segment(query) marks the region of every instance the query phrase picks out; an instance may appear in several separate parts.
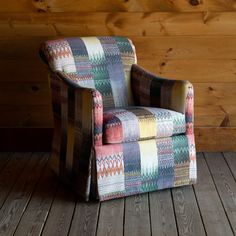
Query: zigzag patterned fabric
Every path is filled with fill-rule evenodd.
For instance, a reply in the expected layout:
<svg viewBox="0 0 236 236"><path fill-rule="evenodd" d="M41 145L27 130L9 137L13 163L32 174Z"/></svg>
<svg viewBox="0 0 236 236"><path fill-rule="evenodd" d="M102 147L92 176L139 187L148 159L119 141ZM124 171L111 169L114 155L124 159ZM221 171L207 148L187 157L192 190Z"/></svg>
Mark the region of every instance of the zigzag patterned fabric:
<svg viewBox="0 0 236 236"><path fill-rule="evenodd" d="M95 147L97 166L97 175L99 199L103 201L104 200L127 196L139 193L143 193L161 189L187 185L196 181L196 167L195 163L191 163L189 158L191 146L191 137L187 135L177 135L171 137L134 142L129 142L121 144L104 145Z"/></svg>
<svg viewBox="0 0 236 236"><path fill-rule="evenodd" d="M101 201L172 187L195 183L197 178L195 145L193 125L193 86L186 81L169 80L155 76L136 65L136 57L134 47L130 40L122 37L82 37L80 38L69 38L47 41L40 47L40 55L49 67L54 119L54 134L52 146L51 165L53 169L63 181L73 188L75 192L85 200L97 199Z"/></svg>
<svg viewBox="0 0 236 236"><path fill-rule="evenodd" d="M150 107L132 106L134 107L120 108L112 109L104 112L103 117L103 127L104 143L115 143L130 142L167 137L178 134L183 134L186 130L186 125L185 118L184 114L170 110L161 108Z"/></svg>
<svg viewBox="0 0 236 236"><path fill-rule="evenodd" d="M104 107L118 107L130 105L133 105L133 101L130 86L130 72L132 64L136 64L136 58L134 46L129 39L122 37L83 37L79 38L70 38L47 41L41 46L41 53L49 65L52 71L60 71L66 73L70 79L82 87L95 89L99 91L103 98L103 103Z"/></svg>

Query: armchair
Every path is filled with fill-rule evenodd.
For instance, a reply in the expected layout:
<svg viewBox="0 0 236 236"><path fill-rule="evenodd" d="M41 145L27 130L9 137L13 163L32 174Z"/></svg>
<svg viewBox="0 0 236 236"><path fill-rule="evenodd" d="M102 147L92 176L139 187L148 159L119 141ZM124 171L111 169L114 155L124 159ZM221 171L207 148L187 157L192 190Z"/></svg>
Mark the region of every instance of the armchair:
<svg viewBox="0 0 236 236"><path fill-rule="evenodd" d="M138 66L134 46L129 39L121 37L82 37L80 38L68 38L48 41L43 43L40 48L40 56L49 67L54 119L54 134L52 147L51 166L61 179L68 184L85 200L94 199L105 200L172 187L191 184L196 182L196 156L193 127L193 87L188 81L170 80L160 78Z"/></svg>

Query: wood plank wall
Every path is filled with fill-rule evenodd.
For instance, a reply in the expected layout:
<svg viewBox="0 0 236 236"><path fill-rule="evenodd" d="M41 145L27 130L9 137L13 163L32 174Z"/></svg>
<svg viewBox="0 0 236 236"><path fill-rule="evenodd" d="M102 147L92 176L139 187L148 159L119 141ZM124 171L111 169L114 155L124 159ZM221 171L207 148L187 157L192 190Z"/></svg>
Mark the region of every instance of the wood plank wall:
<svg viewBox="0 0 236 236"><path fill-rule="evenodd" d="M0 127L25 130L35 128L45 129L47 134L49 129L53 127L50 99L50 92L48 88L47 70L38 57L38 48L41 42L47 39L68 36L114 35L127 36L133 40L136 47L139 64L149 70L165 77L190 80L195 86L195 115L197 149L201 151L236 151L236 10L236 0L101 0L53 0L13 0L0 2L0 115ZM41 140L45 139L37 137L35 141ZM34 138L30 137L33 143Z"/></svg>

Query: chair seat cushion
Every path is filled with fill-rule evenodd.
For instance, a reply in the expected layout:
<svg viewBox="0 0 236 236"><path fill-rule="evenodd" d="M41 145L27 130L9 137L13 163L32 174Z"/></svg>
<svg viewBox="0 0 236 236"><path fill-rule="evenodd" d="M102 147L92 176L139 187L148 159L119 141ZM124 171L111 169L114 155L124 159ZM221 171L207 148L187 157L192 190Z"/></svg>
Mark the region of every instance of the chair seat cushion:
<svg viewBox="0 0 236 236"><path fill-rule="evenodd" d="M132 107L111 109L104 112L103 121L103 137L104 143L120 143L138 141L156 138L160 138L169 137L173 135L185 133L186 129L185 115L181 113L166 109L161 108L132 106Z"/></svg>

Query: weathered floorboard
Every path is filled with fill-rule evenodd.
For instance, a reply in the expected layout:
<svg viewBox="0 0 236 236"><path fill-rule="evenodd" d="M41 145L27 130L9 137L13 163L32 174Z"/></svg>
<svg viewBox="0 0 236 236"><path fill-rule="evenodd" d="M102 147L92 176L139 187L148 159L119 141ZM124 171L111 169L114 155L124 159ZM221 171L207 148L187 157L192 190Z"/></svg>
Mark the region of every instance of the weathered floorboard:
<svg viewBox="0 0 236 236"><path fill-rule="evenodd" d="M153 192L149 193L150 211L151 226L152 234L154 236L162 236L166 235L171 236L178 236L177 231L175 218L173 204L171 196L171 192L168 188L168 190L159 191L157 192Z"/></svg>
<svg viewBox="0 0 236 236"><path fill-rule="evenodd" d="M70 191L62 185L61 184L57 192L51 208L44 228L42 232L42 236L53 236L51 235L59 236L63 236L68 234L75 207L75 195Z"/></svg>
<svg viewBox="0 0 236 236"><path fill-rule="evenodd" d="M54 173L53 173L48 165L35 191L32 196L23 216L22 217L20 222L15 233L15 235L40 235L40 232L41 233L48 216L50 209L58 184L58 182Z"/></svg>
<svg viewBox="0 0 236 236"><path fill-rule="evenodd" d="M151 235L150 221L149 208L148 194L140 194L142 195L137 195L129 197L126 198L125 203L125 209L124 234L125 236L136 235L136 236Z"/></svg>
<svg viewBox="0 0 236 236"><path fill-rule="evenodd" d="M236 181L236 153L232 152L224 152L223 154L228 165Z"/></svg>
<svg viewBox="0 0 236 236"><path fill-rule="evenodd" d="M230 171L223 157L222 153L204 153L209 168L213 178L220 197L227 215L229 221L234 232L235 235L236 233L236 213L235 208L236 210L236 184L235 180Z"/></svg>
<svg viewBox="0 0 236 236"><path fill-rule="evenodd" d="M0 175L0 208L1 208L12 187L19 177L23 172L25 167L27 163L30 159L31 154L29 153L13 153L10 155L10 159L9 161L6 165L2 171Z"/></svg>
<svg viewBox="0 0 236 236"><path fill-rule="evenodd" d="M197 154L198 172L198 183L194 187L196 193L196 197L198 202L202 217L207 235L212 236L220 236L225 235L229 236L234 234L232 231L224 210L219 196L216 190L213 180L211 176L205 160L202 153Z"/></svg>
<svg viewBox="0 0 236 236"><path fill-rule="evenodd" d="M97 233L98 236L110 235L115 236L122 236L123 234L123 228L124 208L124 199L117 199L115 200L111 200L107 202L102 202L101 204L99 217Z"/></svg>
<svg viewBox="0 0 236 236"><path fill-rule="evenodd" d="M99 215L99 211L100 203L98 202L84 203L86 202L77 202L74 215L72 221L69 236L78 236L76 235L85 236L95 236L96 234L97 223Z"/></svg>
<svg viewBox="0 0 236 236"><path fill-rule="evenodd" d="M198 236L205 235L204 227L202 222L197 204L194 194L192 186L183 186L185 187L174 188L172 189L173 199L178 228L179 235L183 236L186 235L193 235Z"/></svg>
<svg viewBox="0 0 236 236"><path fill-rule="evenodd" d="M25 210L30 200L31 196L44 168L46 163L48 159L48 155L42 155L36 154L38 155L32 155L27 165L22 174L18 179L3 205L0 211L0 235L12 235L16 229ZM19 163L21 161L18 159Z"/></svg>
<svg viewBox="0 0 236 236"><path fill-rule="evenodd" d="M0 153L0 157L4 156L2 167L0 171L0 181L1 185L0 198L3 204L0 210L0 235L57 235L68 236L84 235L88 236L139 235L167 236L188 235L230 236L235 234L236 190L236 153L205 153L205 159L202 153L197 154L198 172L198 182L194 187L190 186L181 187L144 194L102 202L80 202L71 191L59 182L57 178L51 171L47 163L48 153L9 153L10 160L7 153Z"/></svg>

